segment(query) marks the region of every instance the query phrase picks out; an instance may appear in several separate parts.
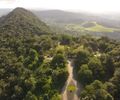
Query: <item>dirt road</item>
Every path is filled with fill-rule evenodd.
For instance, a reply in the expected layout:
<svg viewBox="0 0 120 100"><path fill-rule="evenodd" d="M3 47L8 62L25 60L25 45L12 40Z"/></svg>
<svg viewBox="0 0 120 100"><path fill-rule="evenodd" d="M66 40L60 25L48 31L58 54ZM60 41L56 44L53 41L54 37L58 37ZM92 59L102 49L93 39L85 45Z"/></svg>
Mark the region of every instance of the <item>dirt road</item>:
<svg viewBox="0 0 120 100"><path fill-rule="evenodd" d="M67 65L68 69L69 75L65 85L63 89L62 96L62 100L79 100L79 98L77 94L79 94L76 92L80 91L79 85L78 84L74 77L73 71L73 67L74 67L72 63L72 60L68 60L68 67ZM74 87L74 90L73 91L68 89L68 87L71 87L69 86Z"/></svg>

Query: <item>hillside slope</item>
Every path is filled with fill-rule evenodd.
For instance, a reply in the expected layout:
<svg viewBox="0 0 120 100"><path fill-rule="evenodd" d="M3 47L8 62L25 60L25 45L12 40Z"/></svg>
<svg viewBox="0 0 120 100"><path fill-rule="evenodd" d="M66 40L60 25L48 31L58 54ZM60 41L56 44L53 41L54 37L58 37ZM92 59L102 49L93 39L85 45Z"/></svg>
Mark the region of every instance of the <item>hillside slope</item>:
<svg viewBox="0 0 120 100"><path fill-rule="evenodd" d="M26 34L31 33L40 34L49 33L51 32L49 27L43 22L36 17L33 13L25 9L21 8L17 8L15 9L7 15L2 17L1 16L0 23L0 31L1 33L5 33L20 34Z"/></svg>

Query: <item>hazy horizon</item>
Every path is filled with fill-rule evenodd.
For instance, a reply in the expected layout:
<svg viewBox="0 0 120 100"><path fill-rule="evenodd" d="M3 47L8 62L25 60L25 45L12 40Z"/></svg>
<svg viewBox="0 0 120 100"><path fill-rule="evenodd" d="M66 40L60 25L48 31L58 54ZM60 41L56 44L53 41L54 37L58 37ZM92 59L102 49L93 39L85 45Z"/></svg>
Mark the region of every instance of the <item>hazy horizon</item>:
<svg viewBox="0 0 120 100"><path fill-rule="evenodd" d="M40 9L45 10L56 10L54 9L61 10L69 11L80 12L99 13L97 14L102 13L120 13L120 5L119 7L120 1L118 0L0 0L0 9L11 8L13 9L17 7L21 7L29 9L42 10Z"/></svg>

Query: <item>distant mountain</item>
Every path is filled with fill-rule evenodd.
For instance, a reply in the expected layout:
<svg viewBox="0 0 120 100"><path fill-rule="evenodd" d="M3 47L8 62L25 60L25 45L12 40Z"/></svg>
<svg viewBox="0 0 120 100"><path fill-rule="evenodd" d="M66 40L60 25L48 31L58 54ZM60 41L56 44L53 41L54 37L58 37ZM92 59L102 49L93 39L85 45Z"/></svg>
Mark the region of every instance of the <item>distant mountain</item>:
<svg viewBox="0 0 120 100"><path fill-rule="evenodd" d="M53 21L59 23L73 23L74 21L74 23L78 21L79 19L79 22L83 20L85 16L86 18L87 16L88 15L76 13L70 12L59 10L47 10L45 11L33 11L33 13L34 13L41 18L49 22L49 21Z"/></svg>
<svg viewBox="0 0 120 100"><path fill-rule="evenodd" d="M56 23L69 24L73 23L72 24L76 23L80 23L86 21L96 21L96 22L105 26L108 27L120 28L120 19L118 19L118 16L120 16L120 14L116 15L118 14L113 15L115 14L94 14L88 13L82 12L84 13L78 12L71 12L59 10L47 10L43 11L33 11L33 13L34 13L39 17L45 21L49 23L55 22Z"/></svg>
<svg viewBox="0 0 120 100"><path fill-rule="evenodd" d="M31 11L35 14L41 19L47 23L52 27L52 29L58 33L66 33L74 35L81 35L88 34L100 36L106 36L113 39L120 39L120 23L119 14L115 14L115 17L114 14L99 14L83 13L79 13L58 10L47 10L45 11Z"/></svg>
<svg viewBox="0 0 120 100"><path fill-rule="evenodd" d="M7 15L0 18L0 32L3 33L19 34L29 34L27 33L41 34L50 33L51 31L49 27L42 21L31 12L23 8L17 8L15 9Z"/></svg>

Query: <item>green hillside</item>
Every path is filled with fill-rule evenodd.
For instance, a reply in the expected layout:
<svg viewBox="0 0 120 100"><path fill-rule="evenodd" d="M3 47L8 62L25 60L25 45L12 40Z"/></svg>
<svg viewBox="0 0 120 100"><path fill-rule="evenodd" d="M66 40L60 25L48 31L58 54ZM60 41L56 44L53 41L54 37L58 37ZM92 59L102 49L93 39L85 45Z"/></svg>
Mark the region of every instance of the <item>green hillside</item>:
<svg viewBox="0 0 120 100"><path fill-rule="evenodd" d="M26 10L22 8L17 8L11 12L7 15L0 19L0 31L1 33L5 33L20 34L26 34L30 33L41 34L49 33L51 32L49 27L43 22L37 18L34 14L29 11Z"/></svg>

